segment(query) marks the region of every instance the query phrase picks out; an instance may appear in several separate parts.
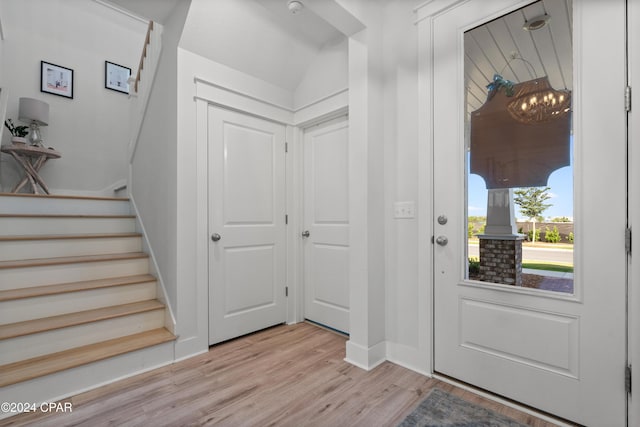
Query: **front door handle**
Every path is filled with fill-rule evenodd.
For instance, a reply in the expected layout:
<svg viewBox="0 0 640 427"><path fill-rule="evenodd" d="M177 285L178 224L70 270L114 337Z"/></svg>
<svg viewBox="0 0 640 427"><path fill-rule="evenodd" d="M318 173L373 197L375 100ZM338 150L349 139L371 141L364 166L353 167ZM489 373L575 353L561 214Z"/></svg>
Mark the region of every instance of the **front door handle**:
<svg viewBox="0 0 640 427"><path fill-rule="evenodd" d="M213 233L211 236L211 240L215 242L219 241L221 239L221 235L217 233Z"/></svg>
<svg viewBox="0 0 640 427"><path fill-rule="evenodd" d="M308 238L310 236L310 232L307 230L306 230L301 233L301 234L303 238Z"/></svg>
<svg viewBox="0 0 640 427"><path fill-rule="evenodd" d="M436 238L436 243L441 246L446 246L448 243L448 238L445 236L441 235Z"/></svg>

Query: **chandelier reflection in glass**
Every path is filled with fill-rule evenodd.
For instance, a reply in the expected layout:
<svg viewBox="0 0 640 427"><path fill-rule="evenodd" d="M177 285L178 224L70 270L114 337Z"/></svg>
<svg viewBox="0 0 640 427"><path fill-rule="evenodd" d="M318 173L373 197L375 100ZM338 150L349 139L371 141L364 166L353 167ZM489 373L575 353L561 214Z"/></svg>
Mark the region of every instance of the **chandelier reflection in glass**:
<svg viewBox="0 0 640 427"><path fill-rule="evenodd" d="M534 123L543 123L563 116L569 112L571 108L571 92L568 90L556 90L552 88L546 76L541 78L524 82L516 85L516 93L514 93L514 99L507 105L507 109L512 117L519 122L527 124Z"/></svg>

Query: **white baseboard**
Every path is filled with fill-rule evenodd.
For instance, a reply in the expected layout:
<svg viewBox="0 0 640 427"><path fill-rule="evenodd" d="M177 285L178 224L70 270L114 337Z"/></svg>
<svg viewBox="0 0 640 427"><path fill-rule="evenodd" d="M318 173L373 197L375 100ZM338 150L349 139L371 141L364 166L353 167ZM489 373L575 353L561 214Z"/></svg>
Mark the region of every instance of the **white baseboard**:
<svg viewBox="0 0 640 427"><path fill-rule="evenodd" d="M386 342L383 341L368 348L355 343L350 339L346 344L346 356L344 360L367 371L371 370L385 361L386 361Z"/></svg>
<svg viewBox="0 0 640 427"><path fill-rule="evenodd" d="M401 366L428 377L432 377L429 356L425 354L416 348L392 342L387 342L387 360L397 365Z"/></svg>

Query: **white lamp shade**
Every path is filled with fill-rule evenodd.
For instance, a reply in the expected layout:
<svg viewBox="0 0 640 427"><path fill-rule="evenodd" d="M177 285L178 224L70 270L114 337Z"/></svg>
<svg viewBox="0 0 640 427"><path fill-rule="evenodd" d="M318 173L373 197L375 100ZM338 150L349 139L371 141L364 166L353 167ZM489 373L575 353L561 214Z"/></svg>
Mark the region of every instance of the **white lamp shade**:
<svg viewBox="0 0 640 427"><path fill-rule="evenodd" d="M41 126L47 126L49 119L49 104L46 103L37 99L23 97L19 99L19 114L18 116L19 120L28 123L36 123Z"/></svg>

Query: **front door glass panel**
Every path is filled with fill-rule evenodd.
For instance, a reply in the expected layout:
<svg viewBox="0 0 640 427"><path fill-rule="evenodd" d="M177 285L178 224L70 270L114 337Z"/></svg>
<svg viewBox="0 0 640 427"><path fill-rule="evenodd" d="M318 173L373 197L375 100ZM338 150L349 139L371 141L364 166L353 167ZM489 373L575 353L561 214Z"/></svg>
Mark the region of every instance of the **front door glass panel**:
<svg viewBox="0 0 640 427"><path fill-rule="evenodd" d="M572 109L573 58L572 51L572 1L539 1L465 32L464 37L466 176L467 259L466 280L573 294L573 245L574 239Z"/></svg>

